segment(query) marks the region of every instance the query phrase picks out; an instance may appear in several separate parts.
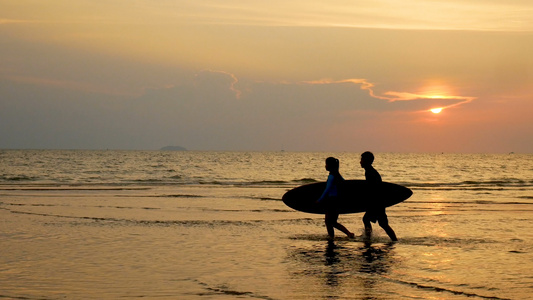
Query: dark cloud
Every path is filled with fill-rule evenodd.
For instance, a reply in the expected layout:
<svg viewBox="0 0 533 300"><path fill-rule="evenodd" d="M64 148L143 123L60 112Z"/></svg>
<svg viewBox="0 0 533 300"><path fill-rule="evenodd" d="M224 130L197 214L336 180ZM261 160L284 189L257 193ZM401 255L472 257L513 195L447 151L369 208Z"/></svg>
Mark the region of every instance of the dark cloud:
<svg viewBox="0 0 533 300"><path fill-rule="evenodd" d="M467 97L426 98L415 94L391 92L376 92L374 85L365 80L351 80L290 83L258 82L239 79L231 74L218 71L203 71L173 86L149 89L141 96L130 98L62 88L54 85L45 86L24 82L0 83L2 98L0 116L0 148L155 149L168 145L178 145L194 150L304 150L342 149L372 142L375 148L386 149L387 140L400 140L406 129L401 130L399 126L410 126L408 136L417 137L415 131L421 127L408 122L408 115L436 107L451 107L464 104L474 99ZM390 135L391 130L399 133Z"/></svg>

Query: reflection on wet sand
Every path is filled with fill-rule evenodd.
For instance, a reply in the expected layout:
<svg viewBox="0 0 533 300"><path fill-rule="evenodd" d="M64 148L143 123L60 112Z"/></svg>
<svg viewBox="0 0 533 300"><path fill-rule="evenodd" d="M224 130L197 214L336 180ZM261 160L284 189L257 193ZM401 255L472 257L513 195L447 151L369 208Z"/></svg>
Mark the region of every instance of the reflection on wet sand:
<svg viewBox="0 0 533 300"><path fill-rule="evenodd" d="M291 277L296 277L300 280L306 280L302 277L307 278L307 282L317 282L329 296L342 296L344 292L357 290L360 295L367 299L377 299L379 291L379 284L383 282L383 276L389 273L396 263L393 256L395 243L373 244L369 241L363 242L356 242L352 240L333 241L329 240L309 244L296 246L289 251L289 257L297 267L290 270Z"/></svg>

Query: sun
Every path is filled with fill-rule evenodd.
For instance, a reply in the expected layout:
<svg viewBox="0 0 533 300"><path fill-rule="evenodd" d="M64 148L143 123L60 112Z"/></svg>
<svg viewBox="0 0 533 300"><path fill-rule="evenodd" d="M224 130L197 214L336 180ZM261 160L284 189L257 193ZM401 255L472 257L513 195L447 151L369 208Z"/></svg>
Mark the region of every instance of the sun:
<svg viewBox="0 0 533 300"><path fill-rule="evenodd" d="M439 108L430 109L431 112L435 114L438 114L442 112L443 108L441 107Z"/></svg>

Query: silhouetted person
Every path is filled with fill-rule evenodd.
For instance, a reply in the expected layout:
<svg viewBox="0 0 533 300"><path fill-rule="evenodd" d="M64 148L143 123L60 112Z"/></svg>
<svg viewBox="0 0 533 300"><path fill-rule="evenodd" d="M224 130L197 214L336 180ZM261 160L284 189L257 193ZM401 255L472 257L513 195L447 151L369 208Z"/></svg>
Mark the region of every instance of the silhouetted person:
<svg viewBox="0 0 533 300"><path fill-rule="evenodd" d="M363 217L363 221L365 228L365 234L367 238L371 238L372 228L371 223L378 223L385 231L391 239L393 241L397 241L396 235L392 228L389 226L388 219L386 214L385 207L382 203L382 199L378 199L378 201L374 200L374 202L370 203L368 209ZM379 185L382 181L381 177L377 170L376 171L372 165L375 156L370 152L367 151L362 154L360 163L361 167L365 169L365 176L367 183L371 185L374 190L372 194L377 194L379 190Z"/></svg>
<svg viewBox="0 0 533 300"><path fill-rule="evenodd" d="M344 179L339 172L339 160L333 157L327 157L325 166L326 170L330 172L327 181L326 187L322 195L316 202L325 206L326 210L325 219L325 223L330 240L334 238L334 228L336 228L352 238L354 237L354 234L348 230L341 224L337 222L339 214L338 211L337 204L339 200L338 189L338 184L344 180Z"/></svg>

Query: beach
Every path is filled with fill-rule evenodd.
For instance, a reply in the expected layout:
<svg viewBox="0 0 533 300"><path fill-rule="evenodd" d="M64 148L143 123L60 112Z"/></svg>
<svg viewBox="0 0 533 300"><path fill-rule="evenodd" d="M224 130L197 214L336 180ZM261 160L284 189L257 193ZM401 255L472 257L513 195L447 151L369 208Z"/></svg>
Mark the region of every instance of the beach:
<svg viewBox="0 0 533 300"><path fill-rule="evenodd" d="M218 152L1 150L0 203L0 299L115 299L119 298L176 299L528 299L533 292L533 154L410 154L376 153L375 166L386 181L404 185L414 190L413 197L386 210L399 241L393 244L381 228L375 225L375 236L369 241L359 236L363 233L362 214L341 215L339 221L358 235L353 240L339 233L332 242L328 240L322 216L295 211L284 205L280 198L286 191L300 185L325 180L324 159L329 156L339 157L341 164L340 173L347 179L363 179L365 174L358 164L360 153L244 152Z"/></svg>

